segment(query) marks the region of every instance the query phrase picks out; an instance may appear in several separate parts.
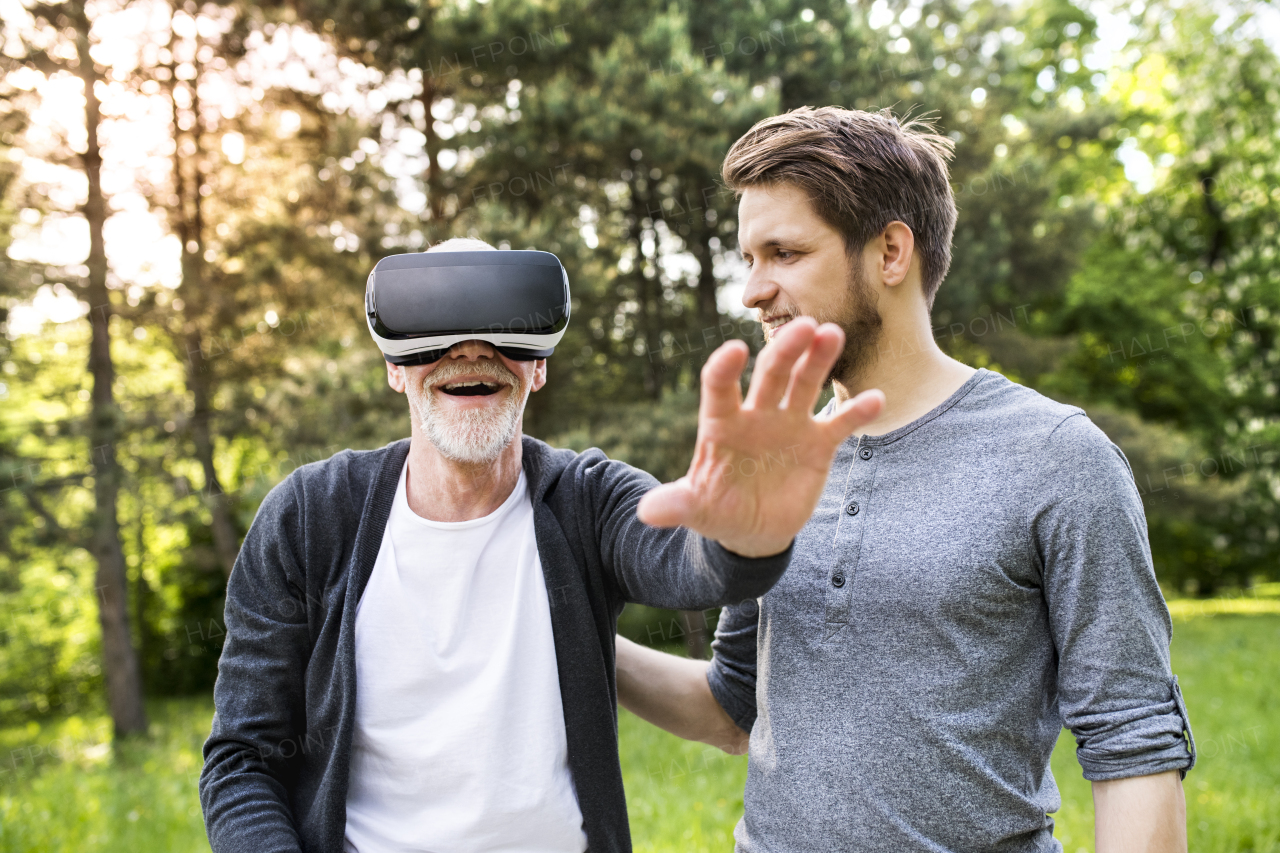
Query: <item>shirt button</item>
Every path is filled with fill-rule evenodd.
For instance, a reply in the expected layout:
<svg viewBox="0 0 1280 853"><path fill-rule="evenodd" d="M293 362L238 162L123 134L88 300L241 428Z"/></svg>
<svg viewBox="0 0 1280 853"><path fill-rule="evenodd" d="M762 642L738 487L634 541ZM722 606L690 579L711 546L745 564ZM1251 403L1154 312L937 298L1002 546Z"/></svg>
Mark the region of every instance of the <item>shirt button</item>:
<svg viewBox="0 0 1280 853"><path fill-rule="evenodd" d="M859 510L859 504L855 501L848 504L846 508L847 513L852 516L858 514Z"/></svg>
<svg viewBox="0 0 1280 853"><path fill-rule="evenodd" d="M871 459L873 455L873 450L869 447L865 447L860 449L859 454L860 458L865 461Z"/></svg>
<svg viewBox="0 0 1280 853"><path fill-rule="evenodd" d="M843 574L838 573L833 576L831 581L833 586L837 588L841 588L845 583L845 578Z"/></svg>

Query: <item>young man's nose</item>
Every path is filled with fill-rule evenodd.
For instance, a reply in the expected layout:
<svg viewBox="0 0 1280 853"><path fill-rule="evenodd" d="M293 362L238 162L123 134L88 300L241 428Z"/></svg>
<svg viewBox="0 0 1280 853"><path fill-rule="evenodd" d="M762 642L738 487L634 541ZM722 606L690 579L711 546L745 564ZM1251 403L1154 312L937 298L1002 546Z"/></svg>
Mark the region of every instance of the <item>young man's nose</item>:
<svg viewBox="0 0 1280 853"><path fill-rule="evenodd" d="M775 298L778 292L778 287L761 267L759 266L751 270L748 276L742 297L742 302L745 307L752 309L757 309L765 306Z"/></svg>

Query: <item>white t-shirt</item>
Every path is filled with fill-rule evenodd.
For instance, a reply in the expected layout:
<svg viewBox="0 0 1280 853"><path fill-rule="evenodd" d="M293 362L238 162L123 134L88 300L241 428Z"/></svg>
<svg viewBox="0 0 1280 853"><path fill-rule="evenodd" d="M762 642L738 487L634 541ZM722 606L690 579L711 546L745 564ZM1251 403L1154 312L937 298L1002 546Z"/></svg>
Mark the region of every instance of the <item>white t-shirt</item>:
<svg viewBox="0 0 1280 853"><path fill-rule="evenodd" d="M356 718L352 745L345 840L347 853L581 853L588 846L567 760L566 736L547 592L535 540L532 503L523 471L514 492L496 511L481 519L452 523L433 522L415 515L408 504L403 470L377 559L356 616Z"/></svg>

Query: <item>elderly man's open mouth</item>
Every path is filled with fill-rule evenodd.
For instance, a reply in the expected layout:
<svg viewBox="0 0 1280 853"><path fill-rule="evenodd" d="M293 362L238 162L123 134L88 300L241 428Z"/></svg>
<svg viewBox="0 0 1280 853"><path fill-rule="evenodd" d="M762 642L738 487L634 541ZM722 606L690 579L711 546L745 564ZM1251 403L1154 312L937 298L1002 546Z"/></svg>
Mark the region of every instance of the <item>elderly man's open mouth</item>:
<svg viewBox="0 0 1280 853"><path fill-rule="evenodd" d="M498 393L507 384L494 380L477 380L468 379L447 382L437 386L444 394L460 397L483 396L490 396Z"/></svg>

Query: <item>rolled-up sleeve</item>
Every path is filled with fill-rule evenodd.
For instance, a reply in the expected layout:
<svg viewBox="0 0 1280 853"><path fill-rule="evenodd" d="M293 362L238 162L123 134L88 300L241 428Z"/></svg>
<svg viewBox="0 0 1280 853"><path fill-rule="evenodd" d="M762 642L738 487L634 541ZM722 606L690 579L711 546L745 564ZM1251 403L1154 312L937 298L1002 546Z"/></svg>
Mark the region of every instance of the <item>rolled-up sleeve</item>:
<svg viewBox="0 0 1280 853"><path fill-rule="evenodd" d="M714 656L707 672L708 684L716 701L743 731L751 732L757 715L756 693L759 611L756 599L749 599L741 603L725 607L721 611L712 647Z"/></svg>
<svg viewBox="0 0 1280 853"><path fill-rule="evenodd" d="M1048 462L1038 495L1031 505L1031 522L1053 637L1058 656L1058 703L1065 724L1077 739L1077 758L1088 781L1103 781L1192 768L1196 757L1185 704L1170 665L1171 619L1154 575L1143 508L1129 465L1119 448L1083 415L1073 415L1057 426L1044 448Z"/></svg>

